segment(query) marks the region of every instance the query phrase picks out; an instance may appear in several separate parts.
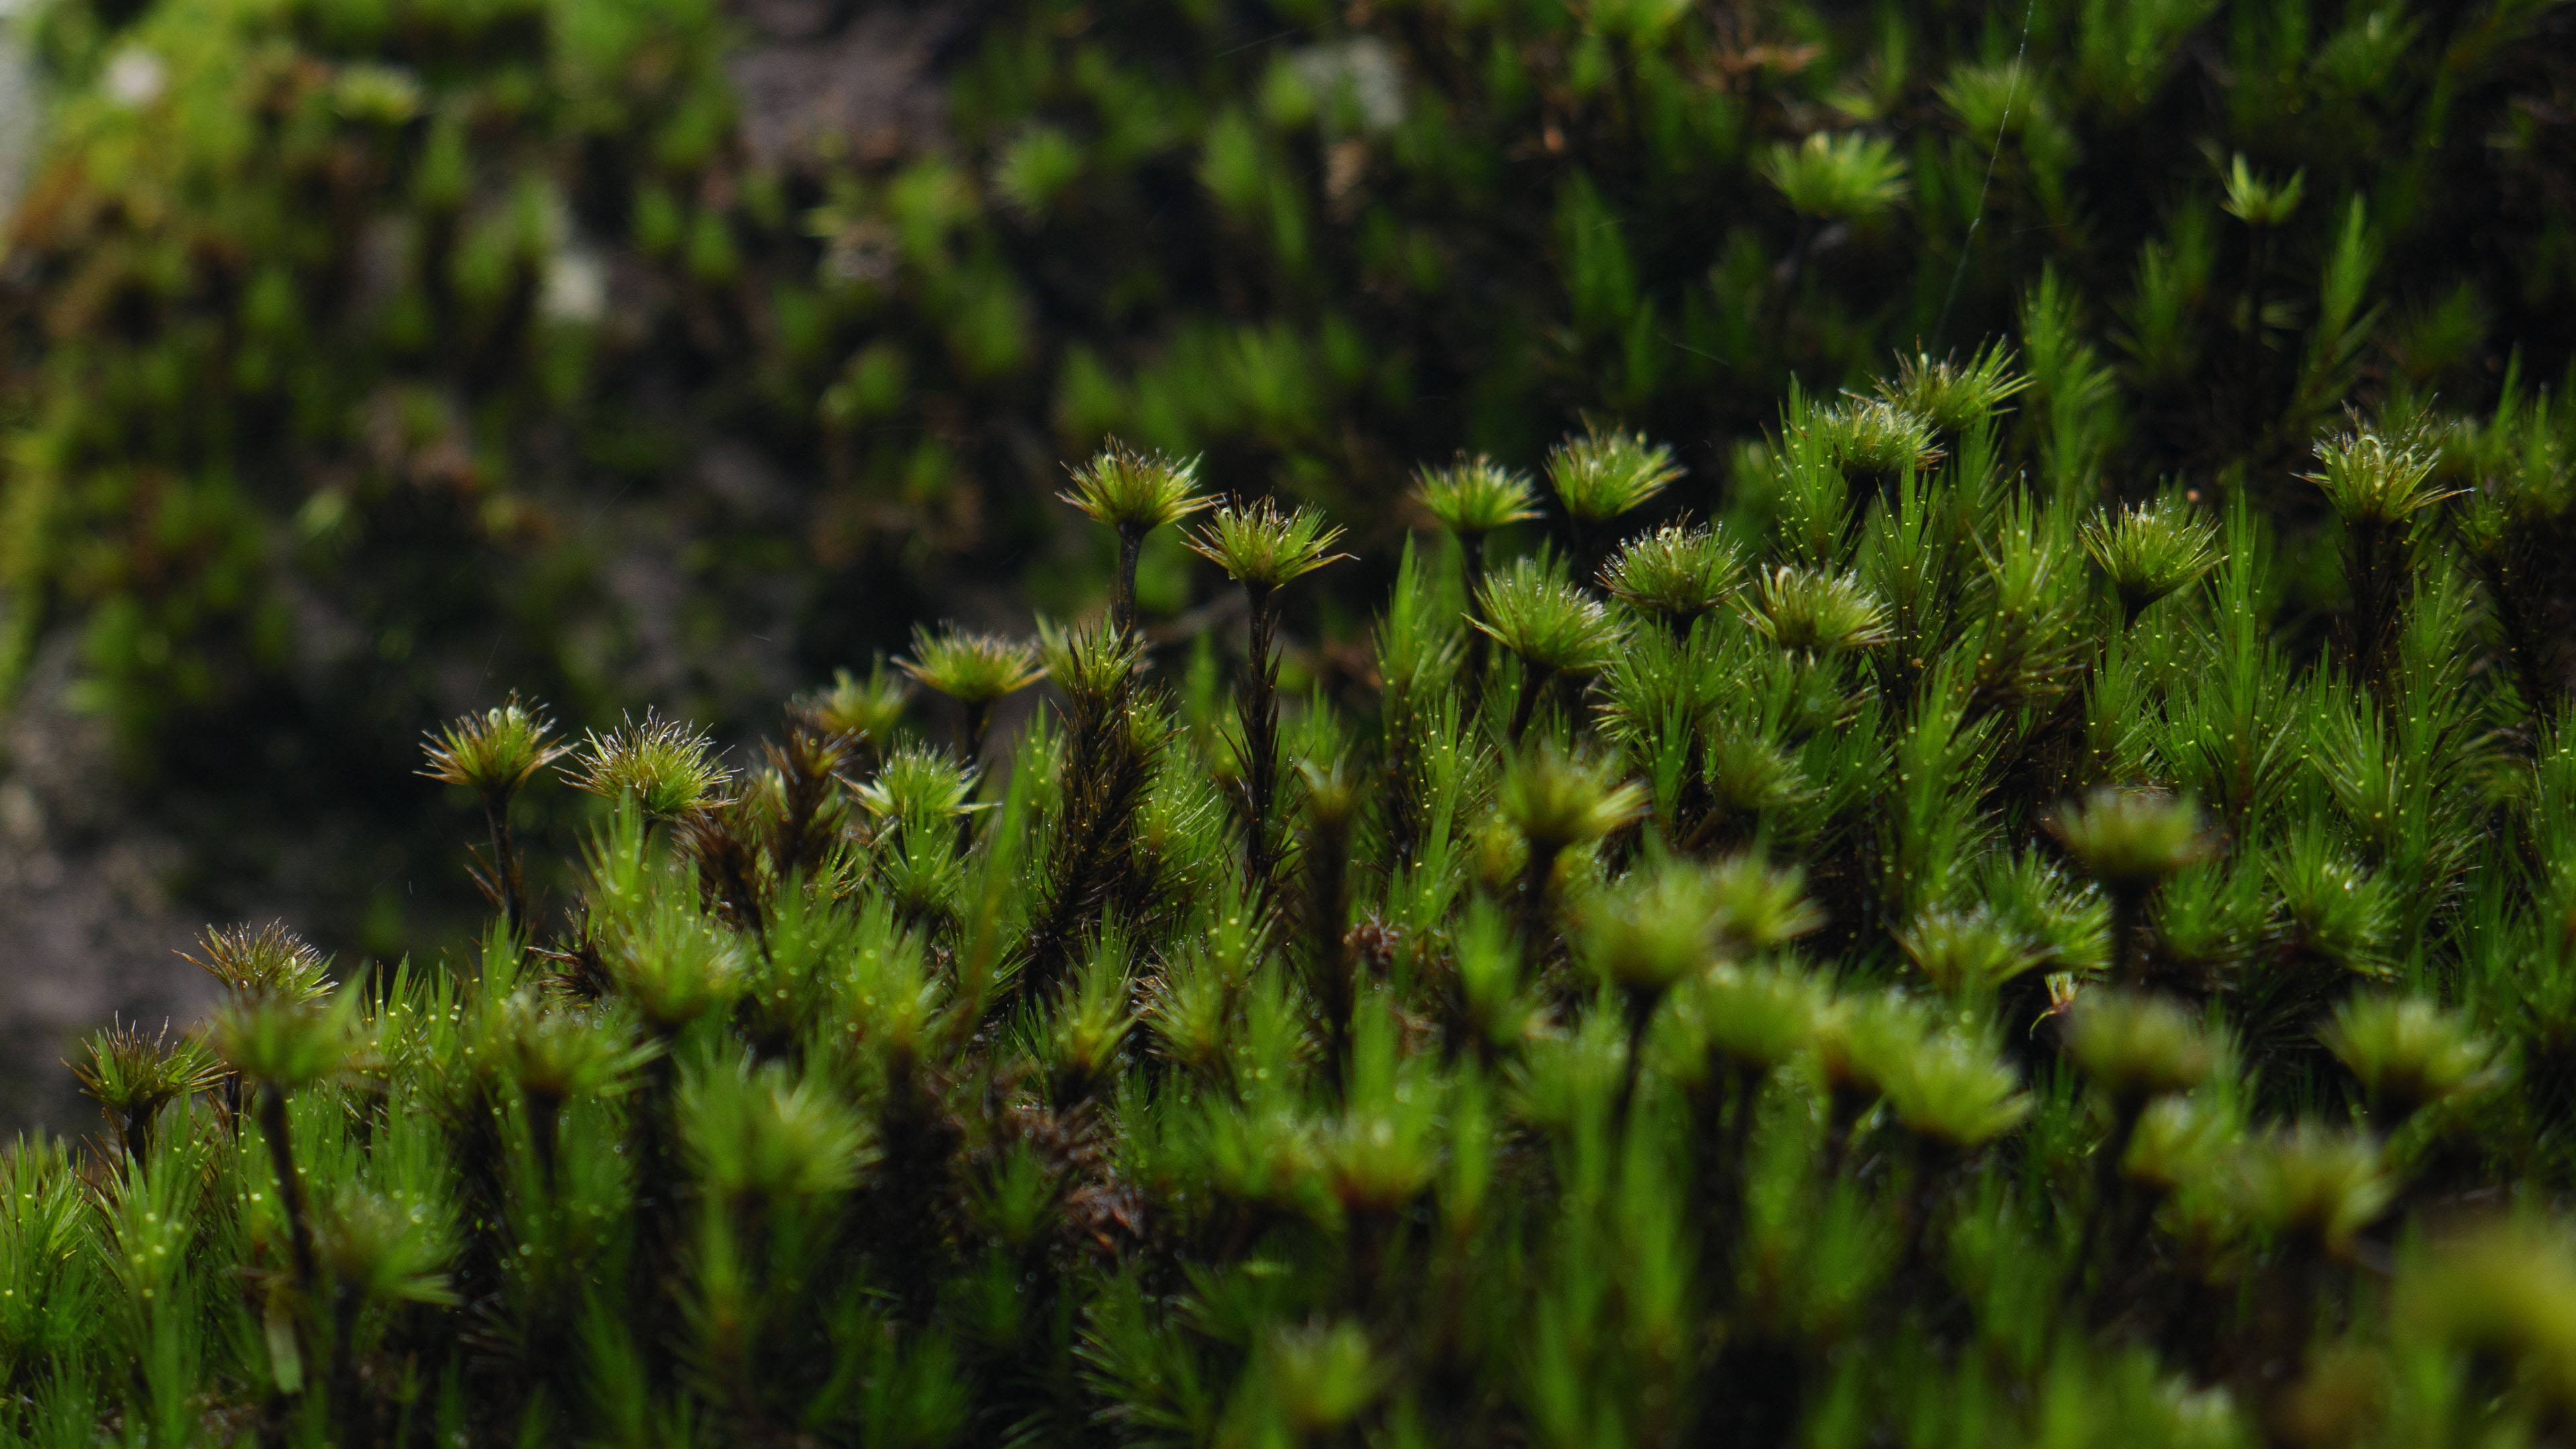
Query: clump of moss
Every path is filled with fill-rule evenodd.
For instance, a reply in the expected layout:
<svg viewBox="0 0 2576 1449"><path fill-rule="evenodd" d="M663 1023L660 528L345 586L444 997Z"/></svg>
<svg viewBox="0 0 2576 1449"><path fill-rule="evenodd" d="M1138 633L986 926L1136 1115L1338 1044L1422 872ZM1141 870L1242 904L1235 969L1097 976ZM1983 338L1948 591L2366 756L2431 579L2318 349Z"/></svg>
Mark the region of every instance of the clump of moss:
<svg viewBox="0 0 2576 1449"><path fill-rule="evenodd" d="M1587 575L1525 537L1470 592L1460 551L1407 546L1372 634L1369 686L1285 688L1285 662L1344 647L1280 604L1342 538L1312 507L1228 502L1191 539L1249 592L1249 650L1159 658L1117 605L1036 639L925 634L907 667L964 700L1049 678L1048 705L976 765L916 736L884 683L810 697L749 769L659 717L585 740L567 770L596 800L567 912L502 900L478 950L348 977L283 931L216 933L202 950L229 998L202 1042L103 1035L83 1072L119 1137L94 1169L60 1144L22 1144L0 1200L0 1430L44 1442L86 1441L119 1426L386 1445L509 1438L853 1442L1803 1442L1821 1437L2398 1443L2554 1433L2576 1282L2549 1201L2576 1179L2563 1133L2576 757L2555 712L2478 656L2510 647L2449 530L2348 557L2408 582L2339 600L2385 647L2359 671L2326 620L2309 657L2285 657L2278 629L2318 606L2282 586L2276 534L2247 503L2106 505L1973 445L1744 528L1636 519ZM432 736L432 768L511 784L556 746L507 705ZM2145 527L2186 554L2142 609L2124 535ZM2359 457L2375 421L2321 446Z"/></svg>

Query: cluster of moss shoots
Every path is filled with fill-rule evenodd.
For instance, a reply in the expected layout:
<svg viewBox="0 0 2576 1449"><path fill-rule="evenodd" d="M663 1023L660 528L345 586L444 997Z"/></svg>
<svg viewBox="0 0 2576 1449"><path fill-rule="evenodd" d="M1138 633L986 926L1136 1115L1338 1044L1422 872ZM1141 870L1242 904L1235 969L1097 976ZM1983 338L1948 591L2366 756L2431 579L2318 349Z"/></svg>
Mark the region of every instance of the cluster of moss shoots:
<svg viewBox="0 0 2576 1449"><path fill-rule="evenodd" d="M2544 421L2382 418L2317 442L2315 483L2349 596L2301 653L2283 642L2273 526L2246 506L2043 494L1998 463L1992 433L2017 379L1997 351L1958 365L1917 360L1877 398L1794 402L1725 520L1688 517L1668 450L1609 429L1566 440L1536 481L1479 458L1424 472L1416 502L1443 530L1405 544L1360 686L1300 691L1299 580L1344 558L1312 509L1206 497L1193 465L1113 449L1077 471L1067 500L1117 534L1123 575L1101 614L1020 639L926 630L904 660L806 697L747 766L668 719L569 740L516 700L434 735L427 771L480 801L493 929L470 959L347 974L280 930L213 933L200 954L226 1001L201 1033L95 1037L81 1072L113 1126L90 1148L26 1141L0 1171L0 1440L10 1443L1193 1444L2526 1444L2576 1431L2576 1242L2546 1206L2576 1175L2576 736L2500 621L2518 606L2489 562L2518 492L2557 487ZM1244 597L1186 667L1139 634L1131 574L1144 540L1173 527ZM568 910L533 902L511 802L552 773L602 801ZM997 736L994 706L1044 682L1046 706ZM918 728L920 690L952 698L955 734Z"/></svg>

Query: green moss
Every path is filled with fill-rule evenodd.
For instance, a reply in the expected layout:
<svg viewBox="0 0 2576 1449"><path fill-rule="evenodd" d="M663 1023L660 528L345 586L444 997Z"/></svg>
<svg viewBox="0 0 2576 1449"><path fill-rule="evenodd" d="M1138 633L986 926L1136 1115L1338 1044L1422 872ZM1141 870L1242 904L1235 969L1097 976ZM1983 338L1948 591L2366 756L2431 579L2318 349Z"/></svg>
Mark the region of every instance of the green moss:
<svg viewBox="0 0 2576 1449"><path fill-rule="evenodd" d="M1464 550L1405 548L1366 645L1295 602L1355 567L1315 513L1223 503L1187 539L1245 584L1250 646L1230 664L1215 609L1160 659L1115 616L1019 639L925 631L900 668L968 706L963 757L917 736L888 673L805 700L740 774L689 727L654 718L587 739L562 772L596 802L564 912L527 906L512 801L561 752L533 707L473 713L428 739L429 772L482 793L495 917L483 945L436 965L340 971L281 931L213 933L203 951L228 994L210 1043L103 1034L84 1070L115 1131L83 1154L22 1144L0 1203L0 1432L59 1443L184 1406L242 1432L407 1445L435 1404L445 1438L806 1435L818 1442L1903 1442L2401 1443L2541 1434L2562 1415L2575 1229L2546 1206L2572 1184L2567 845L2576 827L2564 660L2518 684L2511 580L2472 581L2471 535L2429 526L2327 564L2374 577L2311 621L2250 498L2106 506L1992 445L2013 375L1951 413L1957 451L1739 527L1680 611L1635 588L1640 558L1716 534L1610 522L1600 591L1542 544L1470 591ZM2563 500L2564 424L2517 405L2486 421L2366 418L2321 439L2320 493L2429 524L2469 505L2435 488L2466 450L2545 461L2525 482ZM1110 452L1075 475L1104 539L1159 537L1198 506L1195 464ZM1613 454L1661 487L1663 452L1641 435L1569 437L1557 473ZM987 741L988 705L1045 675L1050 699L1006 740ZM1526 484L1471 462L1428 474L1446 511L1466 479L1528 502ZM1815 463L1799 398L1754 469ZM1571 619L1601 659L1556 659L1533 609Z"/></svg>

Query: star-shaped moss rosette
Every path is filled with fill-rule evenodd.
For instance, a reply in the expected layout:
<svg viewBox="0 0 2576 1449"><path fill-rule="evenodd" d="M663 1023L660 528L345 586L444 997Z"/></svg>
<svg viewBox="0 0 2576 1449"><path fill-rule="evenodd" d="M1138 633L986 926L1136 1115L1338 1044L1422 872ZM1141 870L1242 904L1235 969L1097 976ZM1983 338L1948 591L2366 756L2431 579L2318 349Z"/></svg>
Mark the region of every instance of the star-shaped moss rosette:
<svg viewBox="0 0 2576 1449"><path fill-rule="evenodd" d="M1605 758L1570 752L1547 740L1511 760L1496 787L1495 803L1501 817L1528 846L1521 887L1522 932L1526 939L1534 936L1543 915L1557 860L1566 850L1592 844L1635 821L1650 805L1643 787L1623 777L1615 763Z"/></svg>
<svg viewBox="0 0 2576 1449"><path fill-rule="evenodd" d="M1263 498L1249 503L1221 502L1188 540L1189 548L1218 565L1247 590L1262 596L1329 564L1352 556L1330 552L1344 532L1311 507L1282 508L1275 499Z"/></svg>
<svg viewBox="0 0 2576 1449"><path fill-rule="evenodd" d="M511 819L511 803L537 773L571 751L554 737L552 720L511 696L505 703L482 712L464 715L427 741L428 777L473 789L486 815L490 857L474 876L501 915L505 927L518 928L526 921L528 908L523 868Z"/></svg>
<svg viewBox="0 0 2576 1449"><path fill-rule="evenodd" d="M1471 596L1482 580L1485 543L1492 533L1502 528L1541 517L1533 487L1529 478L1480 455L1437 468L1425 468L1417 475L1416 496L1426 512L1460 541L1465 557L1464 583Z"/></svg>
<svg viewBox="0 0 2576 1449"><path fill-rule="evenodd" d="M2355 996L2340 1005L2318 1038L2363 1087L2373 1118L2383 1131L2394 1133L2421 1111L2501 1078L2496 1046L2476 1031L2464 1016L2424 997Z"/></svg>
<svg viewBox="0 0 2576 1449"><path fill-rule="evenodd" d="M1817 130L1796 143L1776 143L1761 160L1760 169L1795 211L1822 221L1867 222L1902 204L1912 189L1906 162L1887 138L1850 131L1836 133Z"/></svg>
<svg viewBox="0 0 2576 1449"><path fill-rule="evenodd" d="M1886 604L1855 576L1781 565L1762 576L1743 610L1748 625L1779 648L1812 657L1830 657L1878 647L1892 639Z"/></svg>
<svg viewBox="0 0 2576 1449"><path fill-rule="evenodd" d="M2341 553L2350 604L2337 624L2348 667L2373 691L2383 690L2393 661L2407 601L2415 593L2421 515L2461 491L2444 485L2437 474L2442 449L2417 426L2392 433L2358 427L2322 438L2314 446L2319 469L2299 476L2316 485L2342 524Z"/></svg>
<svg viewBox="0 0 2576 1449"><path fill-rule="evenodd" d="M848 742L870 760L892 747L902 717L910 702L910 689L880 658L864 680L845 669L836 671L832 683L801 698L794 707L798 715L815 729Z"/></svg>
<svg viewBox="0 0 2576 1449"><path fill-rule="evenodd" d="M1276 634L1279 620L1279 588L1348 556L1330 552L1343 533L1310 505L1284 509L1275 499L1219 504L1189 539L1189 547L1226 571L1244 590L1248 608L1246 669L1238 693L1238 718L1244 750L1244 805L1248 837L1247 870L1257 892L1266 892L1279 847L1274 839L1280 764L1278 738Z"/></svg>
<svg viewBox="0 0 2576 1449"><path fill-rule="evenodd" d="M2210 855L2214 846L2203 828L2199 810L2190 800L2163 790L2107 788L2094 790L2083 801L2062 806L2048 827L2071 858L2112 900L2113 978L2120 985L2134 984L2139 976L2136 938L2146 900L2168 879Z"/></svg>
<svg viewBox="0 0 2576 1449"><path fill-rule="evenodd" d="M167 1023L150 1035L136 1026L116 1023L84 1040L82 1058L72 1067L84 1093L96 1100L116 1125L127 1163L139 1165L146 1160L153 1121L164 1107L219 1085L224 1071L207 1045L196 1035L173 1036Z"/></svg>
<svg viewBox="0 0 2576 1449"><path fill-rule="evenodd" d="M1561 570L1540 559L1526 557L1488 578L1478 597L1473 626L1514 654L1522 664L1521 686L1507 730L1507 740L1517 745L1534 715L1542 687L1561 674L1593 674L1610 666L1623 631L1618 618L1603 604L1571 583Z"/></svg>
<svg viewBox="0 0 2576 1449"><path fill-rule="evenodd" d="M1110 612L1122 629L1136 629L1135 581L1143 540L1155 529L1176 523L1210 506L1214 500L1198 493L1198 458L1172 459L1160 454L1143 454L1113 440L1088 462L1072 470L1073 488L1059 496L1095 520L1114 528L1121 548Z"/></svg>
<svg viewBox="0 0 2576 1449"><path fill-rule="evenodd" d="M2012 371L2014 353L1999 341L1977 350L1964 364L1950 357L1934 360L1925 352L1900 359L1896 377L1880 382L1877 395L1954 440L2003 411L2005 403L2031 386L2030 378Z"/></svg>
<svg viewBox="0 0 2576 1449"><path fill-rule="evenodd" d="M734 777L716 758L712 739L704 730L647 711L640 720L631 718L614 730L589 732L563 773L566 783L579 790L613 802L630 802L650 821L672 821L719 799Z"/></svg>
<svg viewBox="0 0 2576 1449"><path fill-rule="evenodd" d="M2217 528L2178 498L2166 497L2147 504L2129 506L2089 521L2082 534L2085 550L2111 586L2123 610L2124 624L2133 625L2146 608L2202 579L2219 558Z"/></svg>
<svg viewBox="0 0 2576 1449"><path fill-rule="evenodd" d="M936 630L916 627L911 656L895 660L896 667L925 687L958 701L965 711L959 745L962 756L970 765L979 760L995 703L1046 678L1047 671L1033 642L951 626Z"/></svg>
<svg viewBox="0 0 2576 1449"><path fill-rule="evenodd" d="M1733 592L1743 573L1743 552L1712 525L1689 527L1672 523L1626 541L1601 570L1601 584L1613 596L1641 611L1658 617L1678 631L1687 632L1691 624L1721 607Z"/></svg>
<svg viewBox="0 0 2576 1449"><path fill-rule="evenodd" d="M1545 473L1565 519L1578 577L1592 577L1604 531L1618 519L1655 499L1684 472L1668 448L1629 431L1596 427L1561 443L1547 455Z"/></svg>

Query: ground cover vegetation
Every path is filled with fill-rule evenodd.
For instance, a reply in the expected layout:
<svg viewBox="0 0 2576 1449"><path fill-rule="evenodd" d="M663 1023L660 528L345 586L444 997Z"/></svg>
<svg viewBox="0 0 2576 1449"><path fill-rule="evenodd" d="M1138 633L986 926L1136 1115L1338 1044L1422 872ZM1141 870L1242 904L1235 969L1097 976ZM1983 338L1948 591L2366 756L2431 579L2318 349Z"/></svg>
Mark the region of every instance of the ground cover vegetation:
<svg viewBox="0 0 2576 1449"><path fill-rule="evenodd" d="M734 81L726 56L883 21L876 8L680 0L51 0L30 21L52 97L49 149L15 218L0 307L11 676L57 624L85 640L83 701L117 720L164 803L211 791L200 848L256 869L235 800L239 758L271 760L306 822L362 811L331 935L398 945L409 870L374 847L432 841L433 796L394 785L417 718L464 707L475 681L515 679L588 726L647 696L737 734L795 680L902 646L915 620L954 610L959 578L998 578L1067 613L1118 567L1116 541L1067 528L1054 464L1111 436L1206 461L1207 477L1325 506L1366 548L1313 589L1356 623L1390 584L1411 468L1462 447L1524 470L1588 417L1668 439L1704 507L1798 382L1829 396L1905 355L2007 337L2029 384L2000 441L2055 486L2241 482L2284 529L2287 590L2308 599L2319 497L2291 479L2354 388L2492 409L2519 347L2526 403L2567 361L2576 289L2569 11L2535 0L2466 4L2040 0L1994 5L1012 3L923 35L933 124L803 133ZM1145 537L1133 607L1160 626L1188 623L1219 582L1162 531Z"/></svg>
<svg viewBox="0 0 2576 1449"><path fill-rule="evenodd" d="M799 699L756 760L730 767L698 730L657 716L575 736L515 698L437 730L421 768L477 799L490 927L479 951L343 971L280 930L213 932L198 953L228 999L201 1034L101 1033L81 1067L109 1125L92 1143L27 1142L0 1168L0 1431L17 1443L600 1443L2547 1444L2576 1430L2576 1234L2559 1207L2576 1170L2576 723L2525 543L2566 516L2569 424L2527 394L2476 419L2397 408L2347 417L2311 444L2340 602L2307 619L2253 490L2117 499L2014 460L2001 444L2034 388L2010 352L1895 367L1875 394L1791 399L1722 515L1657 517L1676 465L1661 444L1606 427L1563 439L1534 478L1475 458L1425 469L1414 496L1445 527L1404 542L1369 628L1369 690L1288 689L1283 664L1348 539L1312 506L1211 493L1195 465L1113 448L1074 472L1066 495L1124 560L1104 603L1027 641L935 627L890 668ZM1130 567L1168 533L1241 590L1240 627L1158 655L1138 627ZM568 906L532 899L512 805L556 779L597 801ZM1047 703L1023 728L991 731L991 705L1034 688Z"/></svg>

